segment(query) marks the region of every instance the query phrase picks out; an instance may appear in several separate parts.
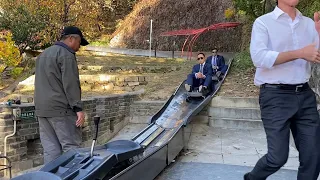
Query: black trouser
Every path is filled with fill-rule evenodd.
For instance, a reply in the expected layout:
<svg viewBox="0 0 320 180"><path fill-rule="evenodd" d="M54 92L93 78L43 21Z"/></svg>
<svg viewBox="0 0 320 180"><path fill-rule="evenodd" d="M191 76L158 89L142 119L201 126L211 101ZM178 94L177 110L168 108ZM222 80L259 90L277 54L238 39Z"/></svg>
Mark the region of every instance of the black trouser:
<svg viewBox="0 0 320 180"><path fill-rule="evenodd" d="M267 137L268 153L259 160L253 170L249 174L249 180L264 180L269 176L279 170L287 161L289 153L289 147L290 129L291 129L299 155L300 166L298 172L298 180L316 180L319 173L319 166L318 162L320 149L318 148L320 144L319 127L319 115L317 111L316 99L313 91L312 91L307 84L304 89L300 91L294 90L296 89L288 90L280 89L272 87L262 87L260 90L259 100L261 112L261 116Z"/></svg>

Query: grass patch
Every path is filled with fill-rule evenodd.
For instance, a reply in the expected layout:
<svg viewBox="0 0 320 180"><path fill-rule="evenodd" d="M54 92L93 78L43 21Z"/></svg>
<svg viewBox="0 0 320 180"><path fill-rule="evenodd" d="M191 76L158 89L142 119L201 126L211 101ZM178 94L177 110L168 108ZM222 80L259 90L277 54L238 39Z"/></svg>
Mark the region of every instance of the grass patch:
<svg viewBox="0 0 320 180"><path fill-rule="evenodd" d="M90 45L93 46L108 46L110 42L108 41L93 41L95 42L90 42Z"/></svg>
<svg viewBox="0 0 320 180"><path fill-rule="evenodd" d="M131 66L162 66L179 65L183 66L185 64L195 64L195 62L186 61L186 60L178 58L173 59L171 58L160 58L135 56L131 56L123 55L108 53L104 56L97 56L99 55L93 56L85 53L81 53L81 56L79 53L77 57L78 61L78 64L86 65L91 66L89 65L102 66L113 66L117 67L124 66L122 67Z"/></svg>
<svg viewBox="0 0 320 180"><path fill-rule="evenodd" d="M232 69L237 72L242 72L252 70L254 67L250 54L249 50L245 50L247 51L243 51L236 54L234 58L233 65L232 64L233 68Z"/></svg>
<svg viewBox="0 0 320 180"><path fill-rule="evenodd" d="M111 36L109 35L102 35L98 40L91 42L90 43L91 46L108 46L110 42L111 38Z"/></svg>

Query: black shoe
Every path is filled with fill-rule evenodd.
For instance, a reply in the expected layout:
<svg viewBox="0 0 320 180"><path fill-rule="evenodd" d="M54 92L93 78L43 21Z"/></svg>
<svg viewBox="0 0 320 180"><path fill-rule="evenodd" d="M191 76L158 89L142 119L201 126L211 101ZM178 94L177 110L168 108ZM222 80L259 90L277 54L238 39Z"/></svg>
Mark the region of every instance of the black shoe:
<svg viewBox="0 0 320 180"><path fill-rule="evenodd" d="M205 96L209 93L209 92L208 88L206 86L202 86L201 91L200 91L204 97Z"/></svg>
<svg viewBox="0 0 320 180"><path fill-rule="evenodd" d="M249 177L249 173L246 173L244 176L244 180L250 180Z"/></svg>

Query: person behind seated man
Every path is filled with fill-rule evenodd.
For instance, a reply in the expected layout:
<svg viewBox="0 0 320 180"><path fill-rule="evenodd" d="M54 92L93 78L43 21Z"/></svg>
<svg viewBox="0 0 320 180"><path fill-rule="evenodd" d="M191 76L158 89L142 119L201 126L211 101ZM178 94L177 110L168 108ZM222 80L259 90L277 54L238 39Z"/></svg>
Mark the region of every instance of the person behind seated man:
<svg viewBox="0 0 320 180"><path fill-rule="evenodd" d="M212 56L209 56L206 61L206 63L210 64L211 65L213 70L213 74L217 76L219 78L222 73L223 75L226 71L226 67L224 57L217 54L218 50L219 49L215 48L212 51Z"/></svg>
<svg viewBox="0 0 320 180"><path fill-rule="evenodd" d="M206 63L205 58L205 54L203 53L199 53L197 57L199 64L193 66L192 73L188 75L186 84L185 85L186 90L189 92L190 92L196 88L194 87L199 87L199 92L203 93L205 96L209 91L208 87L209 88L210 88L212 80L212 72L213 74L212 68L210 64Z"/></svg>

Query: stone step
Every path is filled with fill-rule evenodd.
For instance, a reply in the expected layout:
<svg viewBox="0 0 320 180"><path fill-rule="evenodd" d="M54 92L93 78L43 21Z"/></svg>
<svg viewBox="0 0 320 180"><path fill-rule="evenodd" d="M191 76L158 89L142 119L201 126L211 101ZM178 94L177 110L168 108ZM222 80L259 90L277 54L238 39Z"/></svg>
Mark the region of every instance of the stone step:
<svg viewBox="0 0 320 180"><path fill-rule="evenodd" d="M243 129L259 129L264 127L261 120L242 119L221 118L216 118L210 117L209 122L209 126L212 127L226 128Z"/></svg>
<svg viewBox="0 0 320 180"><path fill-rule="evenodd" d="M78 65L79 71L82 72L95 72L114 73L128 72L131 73L157 73L166 72L166 73L170 72L177 71L181 70L181 66L176 65L174 66L113 66L93 65Z"/></svg>
<svg viewBox="0 0 320 180"><path fill-rule="evenodd" d="M213 98L210 105L212 107L228 107L233 108L231 107L238 108L259 108L259 101L257 97L250 97L246 98L238 97L234 97L216 96L218 97Z"/></svg>
<svg viewBox="0 0 320 180"><path fill-rule="evenodd" d="M124 82L129 83L136 82L146 82L151 81L154 79L160 78L160 76L148 75L117 75L101 74L97 74L95 75L80 75L80 81L86 83L99 83L118 82Z"/></svg>
<svg viewBox="0 0 320 180"><path fill-rule="evenodd" d="M96 92L94 91L101 92L132 92L147 88L145 84L138 84L140 83L132 84L128 83L130 84L125 83L124 85L118 86L117 84L113 83L107 83L103 84L81 84L81 90L85 92Z"/></svg>
<svg viewBox="0 0 320 180"><path fill-rule="evenodd" d="M210 107L208 110L208 112L209 116L215 119L227 118L232 119L247 119L252 120L261 119L260 109L258 108L234 108L216 107Z"/></svg>
<svg viewBox="0 0 320 180"><path fill-rule="evenodd" d="M144 85L149 84L147 83L156 79L160 79L160 76L156 75L119 75L101 74L97 74L95 75L80 75L80 81L82 85L85 84L90 84L108 86L112 86L112 88L115 86L124 87L128 86L131 87ZM34 85L34 80L35 76L33 75L31 76L25 80L19 83L17 90L24 88L31 87L35 86Z"/></svg>

